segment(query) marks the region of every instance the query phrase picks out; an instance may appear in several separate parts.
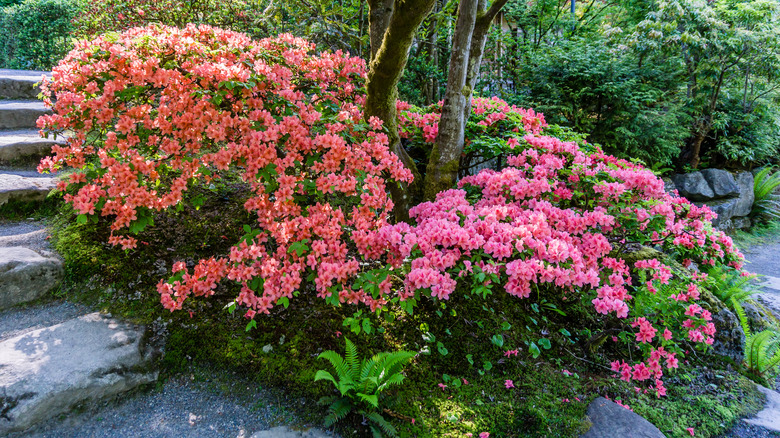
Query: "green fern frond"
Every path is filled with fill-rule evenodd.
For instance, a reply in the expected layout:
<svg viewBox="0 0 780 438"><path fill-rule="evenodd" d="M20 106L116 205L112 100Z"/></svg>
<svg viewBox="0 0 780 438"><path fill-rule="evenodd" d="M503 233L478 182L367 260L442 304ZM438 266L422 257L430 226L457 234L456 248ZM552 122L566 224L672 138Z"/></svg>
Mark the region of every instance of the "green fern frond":
<svg viewBox="0 0 780 438"><path fill-rule="evenodd" d="M336 374L340 379L346 372L346 367L347 365L343 358L339 354L331 350L329 350L322 353L318 356L318 359L324 359L328 360L336 372Z"/></svg>
<svg viewBox="0 0 780 438"><path fill-rule="evenodd" d="M347 338L345 338L346 348L345 356L345 360L347 365L347 371L353 381L359 381L360 363L358 358L357 349L355 345Z"/></svg>
<svg viewBox="0 0 780 438"><path fill-rule="evenodd" d="M325 427L329 427L346 417L353 409L352 403L346 398L341 398L332 403L329 407L329 414L325 417L324 422Z"/></svg>
<svg viewBox="0 0 780 438"><path fill-rule="evenodd" d="M397 436L397 431L394 426L385 419L380 413L373 411L369 412L363 412L363 414L367 419L381 428L384 433L388 436L393 437Z"/></svg>
<svg viewBox="0 0 780 438"><path fill-rule="evenodd" d="M746 343L748 338L752 336L752 333L750 329L749 322L747 315L744 309L738 300L733 299L729 301L732 303L732 308L738 316L739 321L744 333L746 338Z"/></svg>

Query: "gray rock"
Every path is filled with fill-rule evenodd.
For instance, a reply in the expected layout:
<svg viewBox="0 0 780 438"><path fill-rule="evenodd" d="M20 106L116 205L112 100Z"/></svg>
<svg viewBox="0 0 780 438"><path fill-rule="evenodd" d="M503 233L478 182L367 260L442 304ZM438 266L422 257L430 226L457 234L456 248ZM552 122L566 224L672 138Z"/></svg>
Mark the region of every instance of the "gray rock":
<svg viewBox="0 0 780 438"><path fill-rule="evenodd" d="M51 110L47 109L41 101L0 101L0 129L31 129L37 127L36 122L39 117L46 114L50 114Z"/></svg>
<svg viewBox="0 0 780 438"><path fill-rule="evenodd" d="M755 418L747 419L743 420L747 423L765 428L775 432L780 432L780 393L757 384L758 390L767 396L767 400L764 409L757 413Z"/></svg>
<svg viewBox="0 0 780 438"><path fill-rule="evenodd" d="M731 219L732 223L732 227L730 228L737 230L750 228L752 224L752 221L747 217L734 217Z"/></svg>
<svg viewBox="0 0 780 438"><path fill-rule="evenodd" d="M739 363L744 359L744 347L745 335L738 318L734 313L727 309L722 309L721 311L712 315L712 320L717 330L714 337L713 350L716 354L731 358Z"/></svg>
<svg viewBox="0 0 780 438"><path fill-rule="evenodd" d="M0 418L0 435L27 429L36 424L68 411L73 407L86 401L109 397L156 380L158 372L150 367L158 351L146 346L144 328L125 323L97 313L92 313L46 328L32 331L0 342L0 410L3 414Z"/></svg>
<svg viewBox="0 0 780 438"><path fill-rule="evenodd" d="M749 215L752 209L753 204L755 200L754 187L754 178L751 172L744 171L746 172L741 172L736 175L736 182L739 188L739 196L734 211L734 216L744 217Z"/></svg>
<svg viewBox="0 0 780 438"><path fill-rule="evenodd" d="M63 145L66 143L64 139L58 137L56 140L52 138L47 139L40 136L38 131L34 129L19 130L0 131L0 162L5 161L11 161L26 157L42 157L50 154L53 145Z"/></svg>
<svg viewBox="0 0 780 438"><path fill-rule="evenodd" d="M62 277L62 263L57 258L46 258L29 249L21 247L6 247L0 249L0 309L28 302L40 298L58 286Z"/></svg>
<svg viewBox="0 0 780 438"><path fill-rule="evenodd" d="M41 82L43 75L51 76L49 72L0 69L0 98L5 99L35 99L41 91L35 84Z"/></svg>
<svg viewBox="0 0 780 438"><path fill-rule="evenodd" d="M692 201L707 201L712 199L716 196L701 172L697 171L686 174L677 174L672 177L672 180L680 195Z"/></svg>
<svg viewBox="0 0 780 438"><path fill-rule="evenodd" d="M11 200L16 201L36 201L45 199L49 192L56 187L55 179L50 177L29 177L4 173L0 175L0 206Z"/></svg>
<svg viewBox="0 0 780 438"><path fill-rule="evenodd" d="M739 186L738 186L734 177L730 172L720 169L705 169L700 172L709 185L713 192L716 199L722 198L737 197L740 193Z"/></svg>
<svg viewBox="0 0 780 438"><path fill-rule="evenodd" d="M712 222L713 226L720 229L728 229L731 225L730 219L734 216L734 211L737 204L737 198L732 198L730 199L711 200L711 201L704 203L698 202L694 204L701 206L706 204L717 216Z"/></svg>
<svg viewBox="0 0 780 438"><path fill-rule="evenodd" d="M271 429L257 432L253 434L250 438L330 438L333 436L317 429L296 430L291 429L286 426L279 426Z"/></svg>
<svg viewBox="0 0 780 438"><path fill-rule="evenodd" d="M677 190L677 188L675 184L672 180L672 179L667 177L663 177L662 180L664 184L664 191L668 193L673 192L671 191Z"/></svg>
<svg viewBox="0 0 780 438"><path fill-rule="evenodd" d="M587 415L592 424L591 428L581 437L584 438L612 438L616 437L627 438L665 438L662 432L648 421L637 414L613 402L602 397L598 397L588 406Z"/></svg>

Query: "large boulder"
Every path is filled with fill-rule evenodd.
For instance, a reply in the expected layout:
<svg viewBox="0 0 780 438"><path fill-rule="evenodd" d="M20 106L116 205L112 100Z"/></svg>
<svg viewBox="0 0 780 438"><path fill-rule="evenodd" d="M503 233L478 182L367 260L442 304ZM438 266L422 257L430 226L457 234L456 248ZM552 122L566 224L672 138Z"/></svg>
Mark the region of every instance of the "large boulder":
<svg viewBox="0 0 780 438"><path fill-rule="evenodd" d="M715 195L712 189L702 173L698 171L686 174L677 174L672 177L672 180L680 195L692 201L707 201L713 199Z"/></svg>
<svg viewBox="0 0 780 438"><path fill-rule="evenodd" d="M713 200L705 203L697 202L696 204L700 206L705 205L718 215L712 222L713 226L722 229L727 229L731 227L731 218L735 216L734 212L738 202L737 198L727 199Z"/></svg>
<svg viewBox="0 0 780 438"><path fill-rule="evenodd" d="M580 438L612 438L616 437L627 438L666 438L658 428L637 414L613 402L602 397L599 397L588 405L587 416L592 424L591 428Z"/></svg>
<svg viewBox="0 0 780 438"><path fill-rule="evenodd" d="M736 182L739 188L739 195L734 210L734 217L741 217L748 216L752 209L753 204L755 200L754 187L754 178L751 172L744 171L746 172L741 172L736 175Z"/></svg>
<svg viewBox="0 0 780 438"><path fill-rule="evenodd" d="M61 261L55 258L44 257L29 249L21 247L5 247L0 249L0 309L35 300L43 296L58 286L62 277L63 270Z"/></svg>
<svg viewBox="0 0 780 438"><path fill-rule="evenodd" d="M67 412L74 407L87 401L110 397L156 380L158 372L151 367L159 351L148 346L145 328L123 322L98 313L92 313L45 328L31 331L0 342L0 432L0 437L14 431L23 431L34 425Z"/></svg>
<svg viewBox="0 0 780 438"><path fill-rule="evenodd" d="M705 169L700 172L709 185L713 192L715 199L722 198L737 197L740 193L740 189L733 175L728 171L720 169Z"/></svg>

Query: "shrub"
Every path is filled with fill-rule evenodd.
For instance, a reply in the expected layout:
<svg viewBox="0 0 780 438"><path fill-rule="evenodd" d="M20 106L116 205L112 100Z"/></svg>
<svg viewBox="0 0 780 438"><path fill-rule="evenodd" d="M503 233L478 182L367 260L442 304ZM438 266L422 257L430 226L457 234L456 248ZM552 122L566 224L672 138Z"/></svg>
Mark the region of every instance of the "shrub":
<svg viewBox="0 0 780 438"><path fill-rule="evenodd" d="M133 27L149 25L153 23L181 27L191 24L206 24L257 35L262 24L261 20L262 2L257 0L89 0L82 13L73 20L74 32L79 37L92 37L105 32L121 32Z"/></svg>
<svg viewBox="0 0 780 438"><path fill-rule="evenodd" d="M362 258L357 250L370 232L386 224L386 211L393 205L385 191L385 176L408 181L412 176L388 149L380 120L363 121L359 106L365 63L340 53L313 55L309 43L289 36L253 42L243 34L190 24L186 29L152 26L81 42L53 71L53 82L44 82L43 89L56 95L55 114L39 119L40 127L57 132L73 130L69 146L54 149L55 156L44 160L39 169L53 170L64 164L78 169L60 188L70 187L65 199L73 205L83 223L98 215L112 216L110 243L130 249L138 242L126 233L137 233L151 222L151 213L179 205L184 191L197 181L213 181L230 168L238 169L253 190L244 207L257 215L257 223L245 225L246 234L227 257L203 260L188 274L183 263L174 266L175 278L158 285L166 308L178 309L189 295L211 295L219 280L226 277L243 285L237 303L248 306L250 317L298 295L306 278L315 283L316 294L333 302L363 302L374 307L383 304L365 293L345 286L334 292L333 285L347 285L359 269Z"/></svg>
<svg viewBox="0 0 780 438"><path fill-rule="evenodd" d="M72 48L70 36L71 28L70 20L78 14L79 8L73 0L26 0L15 6L3 8L0 18L0 66L5 68L18 69L49 70Z"/></svg>

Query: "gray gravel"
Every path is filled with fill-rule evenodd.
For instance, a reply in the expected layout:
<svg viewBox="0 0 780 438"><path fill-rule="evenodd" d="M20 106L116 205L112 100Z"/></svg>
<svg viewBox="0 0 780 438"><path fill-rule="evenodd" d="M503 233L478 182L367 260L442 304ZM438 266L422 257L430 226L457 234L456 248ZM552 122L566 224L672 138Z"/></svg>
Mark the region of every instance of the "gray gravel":
<svg viewBox="0 0 780 438"><path fill-rule="evenodd" d="M48 240L49 233L44 222L35 220L27 220L15 222L0 221L0 252L5 247L22 246L33 250L47 257L56 255L52 250Z"/></svg>
<svg viewBox="0 0 780 438"><path fill-rule="evenodd" d="M50 302L33 305L25 307L17 307L5 310L0 312L0 341L31 331L51 326L88 313L91 311L85 306L61 300L56 300Z"/></svg>
<svg viewBox="0 0 780 438"><path fill-rule="evenodd" d="M297 423L295 413L304 401L295 399L281 399L251 383L230 373L214 370L197 369L190 373L170 378L159 388L122 396L117 400L83 408L80 413L74 413L37 429L19 434L12 434L8 438L99 438L163 438L173 437L213 438L234 437L248 438L254 433L280 424Z"/></svg>

